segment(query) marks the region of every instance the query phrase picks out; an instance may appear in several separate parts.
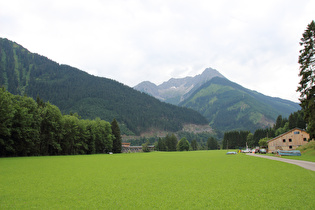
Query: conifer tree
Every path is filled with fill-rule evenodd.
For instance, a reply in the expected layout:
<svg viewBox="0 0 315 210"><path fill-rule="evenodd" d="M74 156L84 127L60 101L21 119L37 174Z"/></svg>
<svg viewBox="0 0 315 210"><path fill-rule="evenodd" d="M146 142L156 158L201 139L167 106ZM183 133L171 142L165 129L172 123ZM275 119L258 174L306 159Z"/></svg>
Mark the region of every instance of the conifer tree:
<svg viewBox="0 0 315 210"><path fill-rule="evenodd" d="M184 137L177 143L177 150L180 151L189 151L189 144L188 140Z"/></svg>
<svg viewBox="0 0 315 210"><path fill-rule="evenodd" d="M117 119L114 119L111 124L112 134L114 135L113 144L113 153L121 153L122 143L121 137L120 130L118 123L116 120Z"/></svg>
<svg viewBox="0 0 315 210"><path fill-rule="evenodd" d="M218 149L218 145L217 140L213 137L209 137L207 141L207 144L208 150L217 150Z"/></svg>
<svg viewBox="0 0 315 210"><path fill-rule="evenodd" d="M300 71L299 76L301 77L300 84L297 90L300 92L300 96L301 106L304 112L305 120L307 124L307 131L310 135L310 139L315 138L315 79L315 49L314 45L315 43L315 24L314 19L307 27L305 31L302 36L300 44L303 48L300 51L299 61L300 67Z"/></svg>
<svg viewBox="0 0 315 210"><path fill-rule="evenodd" d="M166 139L166 143L168 151L176 151L177 147L177 143L178 143L177 137L173 134Z"/></svg>
<svg viewBox="0 0 315 210"><path fill-rule="evenodd" d="M198 148L198 144L196 140L197 139L192 140L191 145L191 146L193 150L197 150Z"/></svg>
<svg viewBox="0 0 315 210"><path fill-rule="evenodd" d="M15 110L13 106L14 105L12 99L12 97L10 93L6 91L4 87L0 88L0 156L7 156L14 153L15 151L14 147L14 142L10 139L13 120Z"/></svg>

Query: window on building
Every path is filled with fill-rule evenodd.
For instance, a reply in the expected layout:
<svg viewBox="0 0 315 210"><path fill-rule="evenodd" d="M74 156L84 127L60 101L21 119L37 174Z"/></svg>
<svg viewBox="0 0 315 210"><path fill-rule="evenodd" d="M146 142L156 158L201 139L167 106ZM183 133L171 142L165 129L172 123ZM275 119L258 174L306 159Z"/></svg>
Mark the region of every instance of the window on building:
<svg viewBox="0 0 315 210"><path fill-rule="evenodd" d="M289 146L289 149L292 149L292 146Z"/></svg>
<svg viewBox="0 0 315 210"><path fill-rule="evenodd" d="M283 138L283 142L286 142L285 138L284 140Z"/></svg>
<svg viewBox="0 0 315 210"><path fill-rule="evenodd" d="M292 142L292 139L289 139L289 142Z"/></svg>
<svg viewBox="0 0 315 210"><path fill-rule="evenodd" d="M299 131L295 131L294 134L300 134L300 132Z"/></svg>
<svg viewBox="0 0 315 210"><path fill-rule="evenodd" d="M307 139L305 138L302 140L307 141Z"/></svg>

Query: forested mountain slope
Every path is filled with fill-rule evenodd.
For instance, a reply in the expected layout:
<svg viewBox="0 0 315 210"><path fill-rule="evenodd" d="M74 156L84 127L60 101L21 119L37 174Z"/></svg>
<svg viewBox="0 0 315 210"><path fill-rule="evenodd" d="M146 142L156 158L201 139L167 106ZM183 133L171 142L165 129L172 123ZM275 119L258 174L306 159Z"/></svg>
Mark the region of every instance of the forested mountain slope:
<svg viewBox="0 0 315 210"><path fill-rule="evenodd" d="M139 134L151 128L170 131L176 131L181 129L184 124L207 124L207 120L199 113L190 109L176 106L161 102L153 97L135 90L113 80L90 75L80 70L67 65L61 65L43 56L37 54L31 53L26 49L14 42L0 38L0 86L4 86L8 91L14 94L27 95L35 99L39 97L45 101L48 101L58 106L63 113L77 112L81 117L92 119L99 117L104 120L111 121L116 118L118 122L127 126L127 128L136 134Z"/></svg>
<svg viewBox="0 0 315 210"><path fill-rule="evenodd" d="M191 108L197 111L207 118L213 128L224 131L233 130L246 130L255 131L256 129L268 126L272 126L279 115L287 117L292 113L300 109L300 106L296 103L278 98L270 97L254 91L245 88L237 84L232 82L225 78L215 77L203 85L198 89L187 99L180 103L180 105Z"/></svg>

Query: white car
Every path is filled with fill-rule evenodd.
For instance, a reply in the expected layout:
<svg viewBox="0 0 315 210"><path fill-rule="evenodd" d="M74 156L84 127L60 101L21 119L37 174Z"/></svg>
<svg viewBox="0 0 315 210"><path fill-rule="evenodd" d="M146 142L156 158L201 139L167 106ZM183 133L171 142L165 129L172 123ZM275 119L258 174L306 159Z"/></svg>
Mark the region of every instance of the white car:
<svg viewBox="0 0 315 210"><path fill-rule="evenodd" d="M243 153L250 153L252 151L249 149L245 149L247 150L242 150Z"/></svg>

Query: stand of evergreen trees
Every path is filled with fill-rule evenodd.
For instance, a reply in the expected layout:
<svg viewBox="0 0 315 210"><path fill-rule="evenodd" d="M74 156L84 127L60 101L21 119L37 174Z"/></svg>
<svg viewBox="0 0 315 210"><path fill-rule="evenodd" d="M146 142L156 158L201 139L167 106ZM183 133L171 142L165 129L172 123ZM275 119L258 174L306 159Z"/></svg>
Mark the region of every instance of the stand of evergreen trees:
<svg viewBox="0 0 315 210"><path fill-rule="evenodd" d="M3 88L0 88L0 156L26 156L49 155L68 155L85 154L106 153L114 151L118 152L122 151L118 148L122 143L115 140L121 141L119 127L114 119L113 126L108 122L97 118L94 120L83 120L76 114L62 115L58 107L49 103L44 103L39 97L36 101L29 97L25 96L14 95L10 93ZM115 133L112 132L112 127L115 128ZM114 149L112 143L115 142Z"/></svg>
<svg viewBox="0 0 315 210"><path fill-rule="evenodd" d="M159 138L158 142L157 143L156 150L159 151L176 151L177 149L177 145L178 141L177 137L173 134L171 135L167 135L167 136L163 138Z"/></svg>
<svg viewBox="0 0 315 210"><path fill-rule="evenodd" d="M182 151L187 150L185 151L192 150L199 150L197 149L204 150L215 150L220 149L220 147L216 138L212 137L212 136L208 138L207 143L206 141L205 146L201 145L200 146L200 142L198 143L196 139L194 139L190 141L185 137L183 137L178 141L177 137L176 137L174 133L163 138L159 138L157 142L153 142L155 143L155 150L160 151Z"/></svg>

